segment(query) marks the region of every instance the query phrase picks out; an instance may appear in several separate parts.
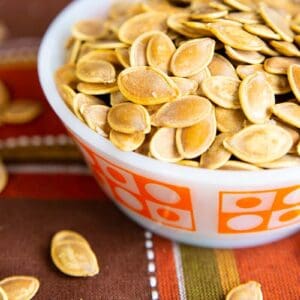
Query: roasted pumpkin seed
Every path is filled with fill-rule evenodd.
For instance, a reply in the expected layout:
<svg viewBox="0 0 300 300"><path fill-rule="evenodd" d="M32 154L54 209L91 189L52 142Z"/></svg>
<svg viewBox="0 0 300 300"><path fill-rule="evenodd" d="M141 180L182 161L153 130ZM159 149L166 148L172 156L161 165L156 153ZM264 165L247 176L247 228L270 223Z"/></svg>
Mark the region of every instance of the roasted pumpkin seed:
<svg viewBox="0 0 300 300"><path fill-rule="evenodd" d="M203 80L202 84L202 88L205 95L212 101L218 105L224 108L232 109L236 109L240 108L240 105L238 93L240 82L239 80L230 77L222 76L213 76Z"/></svg>
<svg viewBox="0 0 300 300"><path fill-rule="evenodd" d="M205 78L211 77L211 75L210 71L208 67L207 67L195 75L189 77L189 79L194 80L198 83L197 94L200 96L204 96L204 94L202 88L202 83Z"/></svg>
<svg viewBox="0 0 300 300"><path fill-rule="evenodd" d="M252 11L256 9L256 6L254 2L250 0L224 0L224 4L225 3L230 6L238 10L243 11Z"/></svg>
<svg viewBox="0 0 300 300"><path fill-rule="evenodd" d="M300 128L300 105L290 102L286 102L284 103L276 104L273 108L273 114L277 116L280 120L297 128Z"/></svg>
<svg viewBox="0 0 300 300"><path fill-rule="evenodd" d="M286 18L282 15L275 8L268 6L266 3L263 2L259 3L259 11L262 17L268 26L269 26L277 33L286 41L288 42L292 42L294 38L294 34L291 30L289 26L289 23Z"/></svg>
<svg viewBox="0 0 300 300"><path fill-rule="evenodd" d="M34 277L28 276L11 276L13 277L8 277L0 281L0 286L4 291L7 296L7 299L12 300L29 300L33 298L35 296L39 289L40 284L38 279Z"/></svg>
<svg viewBox="0 0 300 300"><path fill-rule="evenodd" d="M150 105L159 104L175 100L180 94L180 92L176 84L166 74L155 68L149 67L137 67L133 68L128 68L121 72L118 78L118 85L120 90L125 97L135 103L145 105Z"/></svg>
<svg viewBox="0 0 300 300"><path fill-rule="evenodd" d="M149 133L151 129L150 117L148 111L141 105L131 103L123 103L113 106L110 110L108 114L108 122L111 128L116 131L127 134L132 134L138 132Z"/></svg>
<svg viewBox="0 0 300 300"><path fill-rule="evenodd" d="M8 173L2 161L0 159L0 195L3 192L8 182Z"/></svg>
<svg viewBox="0 0 300 300"><path fill-rule="evenodd" d="M231 25L220 22L215 22L217 23L212 23L208 25L213 34L221 41L225 44L237 49L241 50L252 51L260 51L264 47L264 43L261 39L256 36L249 33L242 28L238 26Z"/></svg>
<svg viewBox="0 0 300 300"><path fill-rule="evenodd" d="M244 24L256 24L261 22L261 18L260 17L257 13L253 12L233 12L229 14L224 18L234 21Z"/></svg>
<svg viewBox="0 0 300 300"><path fill-rule="evenodd" d="M300 166L300 157L292 155L286 155L279 159L271 162L260 164L256 165L262 168L271 169L289 168L298 167Z"/></svg>
<svg viewBox="0 0 300 300"><path fill-rule="evenodd" d="M75 87L78 81L78 80L76 76L76 69L74 65L70 65L66 64L59 68L55 73L55 81L58 86L61 85L66 85L71 87ZM2 96L3 98L6 92L6 90L2 91L2 85L0 82L0 102L2 102L3 101ZM8 93L7 96L5 97L8 97ZM1 105L0 108L1 110Z"/></svg>
<svg viewBox="0 0 300 300"><path fill-rule="evenodd" d="M72 29L72 33L75 38L79 40L86 41L93 41L97 39L99 39L105 36L107 32L106 27L105 29L104 23L98 20L94 20L90 19L92 20L83 20L78 22L74 25Z"/></svg>
<svg viewBox="0 0 300 300"><path fill-rule="evenodd" d="M230 160L227 162L220 168L217 170L235 171L258 171L262 170L262 169L258 167L251 164L246 163L239 161Z"/></svg>
<svg viewBox="0 0 300 300"><path fill-rule="evenodd" d="M284 41L271 41L270 43L275 49L278 52L282 55L293 57L300 57L300 52L296 46L293 43Z"/></svg>
<svg viewBox="0 0 300 300"><path fill-rule="evenodd" d="M220 132L225 133L232 133L237 132L243 129L245 120L245 117L242 110L238 109L225 109L221 107L216 107L216 113L217 127Z"/></svg>
<svg viewBox="0 0 300 300"><path fill-rule="evenodd" d="M116 91L118 92L114 92L110 94L110 105L113 106L124 102L128 102L128 101L123 95L120 91Z"/></svg>
<svg viewBox="0 0 300 300"><path fill-rule="evenodd" d="M117 48L116 50L115 48L116 55L119 61L124 68L126 68L130 67L130 60L129 56L130 52L128 48Z"/></svg>
<svg viewBox="0 0 300 300"><path fill-rule="evenodd" d="M177 148L180 154L186 159L192 159L197 157L207 151L212 144L215 139L217 130L216 125L215 111L212 108L210 112L206 117L196 124L190 127L177 129L176 134L176 142Z"/></svg>
<svg viewBox="0 0 300 300"><path fill-rule="evenodd" d="M272 108L275 104L275 96L272 88L269 84L266 77L263 72L257 72L252 75L250 75L243 80L240 86L239 91L239 96L242 109L245 115L249 121L255 124L259 124L267 122L270 118L272 114Z"/></svg>
<svg viewBox="0 0 300 300"><path fill-rule="evenodd" d="M139 148L143 143L145 139L145 134L142 132L137 132L132 134L128 134L115 131L116 130L111 130L110 133L109 137L111 142L118 148L123 151L130 152L128 151L133 151Z"/></svg>
<svg viewBox="0 0 300 300"><path fill-rule="evenodd" d="M146 66L148 65L147 56L147 47L149 42L153 35L154 35L159 31L151 31L142 34L134 40L134 41L130 49L129 59L130 61L130 66L133 67L142 66Z"/></svg>
<svg viewBox="0 0 300 300"><path fill-rule="evenodd" d="M152 124L157 127L182 128L192 126L207 118L207 116L211 114L213 107L211 103L205 98L197 96L185 96L175 101L166 104L161 107L152 117Z"/></svg>
<svg viewBox="0 0 300 300"><path fill-rule="evenodd" d="M288 69L288 80L291 88L295 96L300 103L300 64L298 65L291 65Z"/></svg>
<svg viewBox="0 0 300 300"><path fill-rule="evenodd" d="M300 58L282 57L273 57L265 60L264 65L265 70L270 73L277 74L282 74L286 75L288 71L289 66L293 64L300 64Z"/></svg>
<svg viewBox="0 0 300 300"><path fill-rule="evenodd" d="M183 156L178 152L176 144L176 129L172 128L159 128L153 136L150 143L150 152L153 157L159 160L165 161L168 162L177 162L182 160Z"/></svg>
<svg viewBox="0 0 300 300"><path fill-rule="evenodd" d="M51 255L53 262L58 269L65 274L70 276L79 277L88 277L93 276L99 273L99 268L96 256L95 255L89 246L84 243L76 241L72 241L64 241L57 243L51 244Z"/></svg>
<svg viewBox="0 0 300 300"><path fill-rule="evenodd" d="M96 104L98 105L85 105L82 109L82 115L84 119L90 128L95 131L101 134L106 131L107 123L107 119L108 113L110 108L108 106L104 105ZM107 134L104 135L107 136Z"/></svg>
<svg viewBox="0 0 300 300"><path fill-rule="evenodd" d="M119 29L118 36L119 34L119 39L123 42L128 44L132 44L137 37L146 32L150 31L157 30L165 32L167 29L166 21L167 15L161 12L148 12L139 14L129 19L123 23Z"/></svg>
<svg viewBox="0 0 300 300"><path fill-rule="evenodd" d="M108 84L100 83L90 83L80 82L77 86L78 91L85 94L90 95L103 95L111 93L119 90L118 86L115 82L113 83Z"/></svg>
<svg viewBox="0 0 300 300"><path fill-rule="evenodd" d="M157 68L166 73L168 72L171 59L176 49L176 48L172 41L166 34L162 33L160 33L153 35L150 39L147 48L147 60L150 66Z"/></svg>
<svg viewBox="0 0 300 300"><path fill-rule="evenodd" d="M110 49L105 49L103 50L91 50L85 54L81 56L78 60L78 64L84 61L94 62L95 60L96 64L98 61L105 61L110 63L114 65L119 65L120 63L118 59L115 51ZM125 48L120 48L123 49Z"/></svg>
<svg viewBox="0 0 300 300"><path fill-rule="evenodd" d="M215 45L215 40L208 38L201 39L192 40L183 44L177 49L172 58L170 68L173 74L178 77L190 77L197 74L210 64L213 57Z"/></svg>
<svg viewBox="0 0 300 300"><path fill-rule="evenodd" d="M243 161L256 164L270 162L278 159L286 155L292 146L293 143L292 138L288 132L278 126L270 124L266 124L262 125L252 125L242 130L231 137L225 139L223 143L226 149Z"/></svg>
<svg viewBox="0 0 300 300"><path fill-rule="evenodd" d="M195 80L186 78L178 77L171 77L171 78L176 84L180 91L181 96L194 95L197 93L198 87L198 82Z"/></svg>
<svg viewBox="0 0 300 300"><path fill-rule="evenodd" d="M88 245L89 245L88 241L80 234L74 231L68 230L61 230L54 235L51 241L52 244L56 244L62 242L72 241L84 243Z"/></svg>
<svg viewBox="0 0 300 300"><path fill-rule="evenodd" d="M199 168L199 162L192 160L182 160L176 163L179 165L188 167Z"/></svg>
<svg viewBox="0 0 300 300"><path fill-rule="evenodd" d="M264 39L280 40L281 38L282 37L267 26L263 24L245 24L244 27L244 29L250 33L258 36Z"/></svg>
<svg viewBox="0 0 300 300"><path fill-rule="evenodd" d="M229 57L234 60L245 63L252 64L259 64L265 60L265 57L261 54L259 52L253 51L248 51L235 49L229 46L225 45L225 51L228 57Z"/></svg>
<svg viewBox="0 0 300 300"><path fill-rule="evenodd" d="M253 281L249 281L249 282L240 285L231 290L226 297L226 300L248 299L259 300L263 300L263 295L261 289L261 285L257 282Z"/></svg>
<svg viewBox="0 0 300 300"><path fill-rule="evenodd" d="M233 66L230 61L223 56L219 54L215 53L211 62L208 66L208 68L212 76L226 76L238 79L238 77L234 67Z"/></svg>
<svg viewBox="0 0 300 300"><path fill-rule="evenodd" d="M77 63L76 74L79 79L84 82L91 83L112 83L116 81L116 71L114 67L110 62L102 60L83 60Z"/></svg>
<svg viewBox="0 0 300 300"><path fill-rule="evenodd" d="M208 6L204 6L202 7L201 7L195 11L193 11L190 17L192 18L190 19L196 20L207 19L207 18L211 19L215 19L223 17L227 15L229 13L225 10L222 10L218 9Z"/></svg>
<svg viewBox="0 0 300 300"><path fill-rule="evenodd" d="M230 135L227 133L222 133L217 136L216 137L212 145L207 152L206 152L201 156L200 163L200 167L204 168L213 169L218 169L225 165L229 160L232 154L227 150L224 148L223 143L224 139L228 137Z"/></svg>

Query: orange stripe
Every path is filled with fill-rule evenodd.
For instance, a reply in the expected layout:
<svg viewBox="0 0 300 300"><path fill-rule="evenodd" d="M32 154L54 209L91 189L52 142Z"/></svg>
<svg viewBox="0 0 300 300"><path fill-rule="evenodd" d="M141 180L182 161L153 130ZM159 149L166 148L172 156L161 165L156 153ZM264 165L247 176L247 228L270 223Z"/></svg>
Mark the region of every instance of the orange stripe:
<svg viewBox="0 0 300 300"><path fill-rule="evenodd" d="M300 269L299 256L300 234L298 234L291 237L272 244L256 248L248 249L236 250L235 253L236 260L241 282L245 282L251 280L256 280L262 284L264 299L280 300L285 299L293 300L299 299L300 291L300 283L299 279Z"/></svg>
<svg viewBox="0 0 300 300"><path fill-rule="evenodd" d="M180 298L179 296L178 283L176 275L175 263L173 255L172 242L154 235L153 238L154 244L155 258L157 269L156 274L158 283L158 287L160 299L167 300L179 300Z"/></svg>

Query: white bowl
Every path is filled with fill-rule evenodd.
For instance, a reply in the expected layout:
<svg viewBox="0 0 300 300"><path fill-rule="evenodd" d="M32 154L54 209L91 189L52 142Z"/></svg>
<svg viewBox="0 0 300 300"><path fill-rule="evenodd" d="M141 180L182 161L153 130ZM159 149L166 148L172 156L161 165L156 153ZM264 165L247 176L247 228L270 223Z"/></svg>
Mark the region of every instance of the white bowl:
<svg viewBox="0 0 300 300"><path fill-rule="evenodd" d="M127 215L141 225L165 237L187 243L201 246L226 248L231 247L242 247L259 245L283 238L294 233L299 230L300 220L300 168L252 172L230 171L215 171L190 168L161 162L138 154L121 152L117 149L107 140L101 137L76 118L63 102L57 91L53 76L54 72L64 62L64 44L66 39L70 34L71 25L81 19L98 16L105 16L113 0L78 0L69 5L54 21L48 30L44 38L40 49L38 63L39 75L42 87L52 107L82 150L100 185L122 210Z"/></svg>

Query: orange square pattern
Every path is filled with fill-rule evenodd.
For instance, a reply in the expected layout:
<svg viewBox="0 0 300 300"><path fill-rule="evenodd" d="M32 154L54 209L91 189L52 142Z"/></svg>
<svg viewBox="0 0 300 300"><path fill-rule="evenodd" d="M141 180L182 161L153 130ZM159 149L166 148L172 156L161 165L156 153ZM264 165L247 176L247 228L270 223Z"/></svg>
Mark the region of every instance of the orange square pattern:
<svg viewBox="0 0 300 300"><path fill-rule="evenodd" d="M119 204L133 212L157 223L170 227L188 231L196 231L190 192L189 188L172 185L136 174L131 171L119 167L95 153L85 145L73 136L81 147L83 153L89 163L101 186L105 190L117 200Z"/></svg>
<svg viewBox="0 0 300 300"><path fill-rule="evenodd" d="M220 192L219 197L219 222L218 227L219 233L228 234L236 234L266 231L277 229L296 224L300 224L300 185L273 190L242 192Z"/></svg>

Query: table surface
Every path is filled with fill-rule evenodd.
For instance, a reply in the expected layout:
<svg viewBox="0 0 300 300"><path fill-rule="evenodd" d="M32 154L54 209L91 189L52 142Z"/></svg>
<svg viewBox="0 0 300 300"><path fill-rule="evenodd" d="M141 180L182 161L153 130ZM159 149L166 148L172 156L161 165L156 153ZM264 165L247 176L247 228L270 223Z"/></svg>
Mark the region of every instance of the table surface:
<svg viewBox="0 0 300 300"><path fill-rule="evenodd" d="M40 279L41 287L35 299L46 300L50 299L67 300L96 300L100 299L127 300L161 299L166 300L188 299L203 300L222 300L231 288L243 282L254 280L261 282L265 300L300 300L300 234L266 246L251 249L237 250L225 250L198 248L175 243L151 234L127 219L107 198L99 188L83 162L80 154L66 134L65 130L46 102L38 82L36 70L36 53L41 35L54 15L70 1L64 0L53 0L44 2L39 0L1 0L0 5L0 19L4 20L10 29L10 41L0 46L0 77L8 86L13 97L29 97L41 102L45 108L42 116L29 125L0 127L0 157L4 158L9 170L10 178L9 184L0 198L0 279L12 275L33 275ZM90 242L100 262L100 275L88 279L70 278L60 273L53 265L49 256L49 245L51 237L55 232L62 229L73 229L83 234Z"/></svg>

